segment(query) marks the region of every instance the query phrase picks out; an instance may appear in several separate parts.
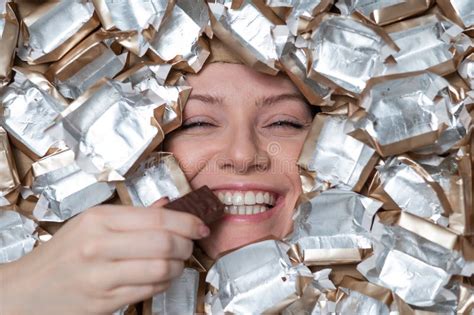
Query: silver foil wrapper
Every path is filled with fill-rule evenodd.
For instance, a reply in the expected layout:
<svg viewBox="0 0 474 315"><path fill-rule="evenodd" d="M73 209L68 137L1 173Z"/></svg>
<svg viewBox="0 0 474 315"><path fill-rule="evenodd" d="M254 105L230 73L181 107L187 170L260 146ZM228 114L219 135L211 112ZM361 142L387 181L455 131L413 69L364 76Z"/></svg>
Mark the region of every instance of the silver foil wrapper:
<svg viewBox="0 0 474 315"><path fill-rule="evenodd" d="M100 180L122 180L123 176L146 150L150 150L157 146L163 138L163 132L152 114L160 98L152 92L146 91L139 93L133 90L130 85L108 80L100 88L86 98L82 98L70 105L67 110L62 113L62 117L51 131L54 136L64 140L69 147L75 151L76 161L83 170L89 173L96 174Z"/></svg>
<svg viewBox="0 0 474 315"><path fill-rule="evenodd" d="M8 136L5 130L0 127L0 207L9 206L16 203L17 194L13 198L9 198L11 194L15 194L18 190L20 186L20 181L18 173L16 168L12 151L8 140Z"/></svg>
<svg viewBox="0 0 474 315"><path fill-rule="evenodd" d="M0 118L2 126L8 131L10 135L20 142L30 151L37 156L44 156L50 147L58 141L55 138L46 133L46 130L65 107L65 104L52 97L47 91L43 90L43 86L39 86L30 80L20 72L16 71L14 82L11 84L0 93L0 102L2 106L3 114Z"/></svg>
<svg viewBox="0 0 474 315"><path fill-rule="evenodd" d="M191 191L191 188L173 155L166 153L152 153L149 158L141 163L136 171L128 175L124 183L131 202L134 206L148 207L161 198L167 197L171 200L178 198Z"/></svg>
<svg viewBox="0 0 474 315"><path fill-rule="evenodd" d="M447 91L449 86L448 81L435 74L426 72L402 78L389 79L374 85L362 98L361 105L368 113L354 124L356 130L349 134L373 146L381 156L385 156L403 153L412 150L420 149L429 146L426 153L431 153L439 151L443 152L449 149L466 134L470 123L470 118L463 104L452 104ZM446 130L445 126L450 126Z"/></svg>
<svg viewBox="0 0 474 315"><path fill-rule="evenodd" d="M380 301L371 297L350 289L342 288L342 291L347 295L336 303L336 313L340 314L355 315L359 314L376 315L390 315L390 310L387 305Z"/></svg>
<svg viewBox="0 0 474 315"><path fill-rule="evenodd" d="M340 10L342 15L350 15L354 13L354 12L358 12L367 17L375 16L377 15L377 11L383 9L388 8L395 5L406 2L406 0L345 0L338 0L335 5Z"/></svg>
<svg viewBox="0 0 474 315"><path fill-rule="evenodd" d="M93 0L96 9L104 27L108 30L115 29L122 31L127 31L133 33L130 39L124 40L121 43L131 51L141 57L146 53L149 47L149 43L144 32L151 28L156 31L159 29L170 2L165 0L146 0L122 1L100 0Z"/></svg>
<svg viewBox="0 0 474 315"><path fill-rule="evenodd" d="M45 4L35 10L29 15L23 19L23 30L21 34L19 48L17 54L19 58L32 64L48 62L57 60L65 54L68 49L62 49L66 43L71 48L88 34L84 32L84 28L92 29L99 25L98 21L93 22L94 7L93 4L87 1L60 1L53 4ZM69 43L74 36L74 42ZM93 24L89 26L86 24Z"/></svg>
<svg viewBox="0 0 474 315"><path fill-rule="evenodd" d="M32 167L35 172L35 177L31 189L33 193L39 197L39 199L32 213L38 221L62 222L78 214L87 209L97 205L108 199L114 194L115 186L113 183L103 182L98 182L97 178L92 174L84 172L77 164L74 160L74 155L72 151L68 150L47 157L34 163Z"/></svg>
<svg viewBox="0 0 474 315"><path fill-rule="evenodd" d="M180 62L184 63L183 67L187 70L193 72L197 72L201 69L210 53L205 44L200 40L201 36L208 26L209 20L208 8L203 0L190 1L186 0L177 0L170 14L164 21L158 32L150 42L150 50L152 58L155 56L160 60L176 64Z"/></svg>
<svg viewBox="0 0 474 315"><path fill-rule="evenodd" d="M301 204L297 209L294 219L294 226L293 233L288 240L291 244L296 244L306 265L322 265L330 263L346 263L362 260L360 249L372 249L372 243L368 235L375 214L383 203L350 191L332 189L322 193Z"/></svg>
<svg viewBox="0 0 474 315"><path fill-rule="evenodd" d="M463 60L460 64L458 68L458 72L460 75L473 91L474 89L474 53L472 53Z"/></svg>
<svg viewBox="0 0 474 315"><path fill-rule="evenodd" d="M272 31L275 26L273 22L266 18L251 1L245 0L238 9L233 9L231 0L226 0L221 3L209 3L210 10L212 14L211 21L215 35L225 44L230 47L249 65L259 70L270 74L274 74L278 72L275 63L278 58L276 46L273 38Z"/></svg>
<svg viewBox="0 0 474 315"><path fill-rule="evenodd" d="M458 23L465 28L471 28L474 24L474 3L470 0L438 0L437 3L441 8L446 15L454 21Z"/></svg>
<svg viewBox="0 0 474 315"><path fill-rule="evenodd" d="M326 15L313 31L310 39L308 45L312 52L312 61L311 70L332 82L338 87L340 87L353 94L359 95L366 86L368 80L379 75L383 68L383 63L393 50L381 36L372 28L354 19L347 17L332 15Z"/></svg>
<svg viewBox="0 0 474 315"><path fill-rule="evenodd" d="M0 264L11 262L17 260L31 251L36 243L36 237L33 235L36 229L36 225L33 221L14 211L8 210L0 210Z"/></svg>
<svg viewBox="0 0 474 315"><path fill-rule="evenodd" d="M400 26L394 24L385 28L389 35L400 49L399 51L392 54L397 64L387 63L384 68L383 74L387 75L425 70L428 69L442 75L455 71L454 57L468 49L471 44L471 40L466 35L462 33L463 29L449 20L443 19L437 15L429 15L413 19L414 20L400 22ZM420 46L421 41L424 44Z"/></svg>
<svg viewBox="0 0 474 315"><path fill-rule="evenodd" d="M401 228L396 226L392 227L376 224L373 230L374 236L377 240L374 247L374 255L370 257L358 265L357 269L371 282L390 289L407 303L419 307L428 307L438 304L444 304L457 300L456 295L447 287L453 274L459 274L466 263L464 259L457 253Z"/></svg>
<svg viewBox="0 0 474 315"><path fill-rule="evenodd" d="M148 90L153 91L159 98L158 105L163 107L158 116L155 112L155 117L156 117L165 134L170 132L180 126L182 122L182 113L186 101L191 91L191 87L186 85L181 79L176 85L165 85L165 80L171 67L167 65L145 65L128 77L124 82L126 83L130 82L134 91L141 92Z"/></svg>
<svg viewBox="0 0 474 315"><path fill-rule="evenodd" d="M2 0L4 1L0 1L0 89L10 82L11 72L11 68L15 57L16 47L19 31L19 24L14 11L14 4L10 1Z"/></svg>
<svg viewBox="0 0 474 315"><path fill-rule="evenodd" d="M347 131L351 129L351 124L346 115L330 115L318 114L313 121L312 127L305 141L302 152L299 159L298 164L310 172L314 172L315 176L316 186L322 185L325 187L334 187L347 190L360 190L377 160L377 157L374 149L346 134Z"/></svg>
<svg viewBox="0 0 474 315"><path fill-rule="evenodd" d="M153 297L152 304L152 315L173 315L177 314L184 315L188 314L192 315L196 313L199 282L199 273L197 270L190 268L185 268L181 276L173 280L170 287L164 292Z"/></svg>
<svg viewBox="0 0 474 315"><path fill-rule="evenodd" d="M310 270L302 264L293 266L286 253L287 247L280 241L268 240L249 245L219 258L210 270L205 280L218 290L215 302L222 305L223 311L241 314L259 314L263 312L277 312L298 298L298 284L304 277L311 281L313 277Z"/></svg>
<svg viewBox="0 0 474 315"><path fill-rule="evenodd" d="M413 161L402 157L392 157L387 160L384 165L378 168L380 179L383 189L390 197L401 209L420 217L429 219L434 222L443 226L448 226L448 216L451 210L443 191L438 184L433 184L433 179L420 165ZM432 186L436 185L437 190Z"/></svg>

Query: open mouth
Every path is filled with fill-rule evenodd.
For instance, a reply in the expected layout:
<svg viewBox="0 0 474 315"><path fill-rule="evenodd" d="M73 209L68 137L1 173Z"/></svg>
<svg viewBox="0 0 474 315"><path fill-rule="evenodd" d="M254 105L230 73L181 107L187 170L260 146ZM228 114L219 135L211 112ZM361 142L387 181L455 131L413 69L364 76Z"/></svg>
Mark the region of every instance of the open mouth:
<svg viewBox="0 0 474 315"><path fill-rule="evenodd" d="M277 199L277 194L271 192L254 190L240 191L221 190L216 193L221 202L225 204L224 212L228 214L239 215L253 215L265 212L273 208Z"/></svg>

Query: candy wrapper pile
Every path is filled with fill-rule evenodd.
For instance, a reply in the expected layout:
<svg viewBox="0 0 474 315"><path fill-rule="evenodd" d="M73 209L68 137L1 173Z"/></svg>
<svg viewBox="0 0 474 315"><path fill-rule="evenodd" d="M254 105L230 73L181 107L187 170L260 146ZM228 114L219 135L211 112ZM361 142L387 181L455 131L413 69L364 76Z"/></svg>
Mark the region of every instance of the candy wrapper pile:
<svg viewBox="0 0 474 315"><path fill-rule="evenodd" d="M247 65L266 74L285 73L310 103L322 110L316 115L298 161L304 192L295 208L293 233L283 240L267 240L243 247L205 265L196 257L167 291L142 304L144 314L192 314L196 312L249 314L270 313L293 314L470 314L474 313L474 220L473 199L474 139L472 135L474 111L474 0L220 0L208 2L202 0L56 1L0 0L0 207L0 264L15 261L52 236L61 224L86 209L102 203L119 203L146 207L164 196L173 201L191 190L173 155L159 150L166 135L180 126L183 108L192 89L186 83L186 74L199 72L211 55L210 38L216 38ZM126 306L116 313L135 314L137 306Z"/></svg>

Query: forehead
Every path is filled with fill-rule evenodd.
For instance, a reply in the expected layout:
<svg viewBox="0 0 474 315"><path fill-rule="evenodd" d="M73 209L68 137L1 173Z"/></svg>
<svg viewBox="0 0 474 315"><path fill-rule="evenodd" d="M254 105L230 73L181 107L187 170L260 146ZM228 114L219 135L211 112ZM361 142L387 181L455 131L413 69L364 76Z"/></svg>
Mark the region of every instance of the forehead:
<svg viewBox="0 0 474 315"><path fill-rule="evenodd" d="M206 66L202 71L195 75L188 76L187 80L193 88L193 93L211 93L218 96L224 96L237 93L245 95L253 95L257 96L280 93L299 93L298 89L292 83L286 75L281 75L273 76L261 73L245 65L240 64L220 63L213 63Z"/></svg>

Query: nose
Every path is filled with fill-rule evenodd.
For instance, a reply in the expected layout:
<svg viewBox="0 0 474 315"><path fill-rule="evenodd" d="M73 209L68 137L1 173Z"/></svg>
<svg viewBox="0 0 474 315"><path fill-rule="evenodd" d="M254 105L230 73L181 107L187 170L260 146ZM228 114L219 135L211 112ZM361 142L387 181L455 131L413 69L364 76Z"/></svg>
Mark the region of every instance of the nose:
<svg viewBox="0 0 474 315"><path fill-rule="evenodd" d="M226 136L224 147L218 163L219 168L228 170L240 174L242 174L259 171L264 171L268 169L270 165L270 157L263 143L253 131L251 128L241 125Z"/></svg>

